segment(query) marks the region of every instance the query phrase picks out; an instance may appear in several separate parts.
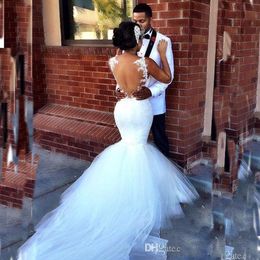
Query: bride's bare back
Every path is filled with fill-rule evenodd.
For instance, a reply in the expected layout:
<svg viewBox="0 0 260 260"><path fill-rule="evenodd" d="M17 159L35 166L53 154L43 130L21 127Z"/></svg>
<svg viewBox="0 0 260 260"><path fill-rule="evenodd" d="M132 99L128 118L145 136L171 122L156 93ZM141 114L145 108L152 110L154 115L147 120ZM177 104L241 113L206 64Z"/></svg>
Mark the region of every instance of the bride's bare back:
<svg viewBox="0 0 260 260"><path fill-rule="evenodd" d="M147 70L145 60L144 58L139 58L135 55L127 54L122 54L124 55L119 55L114 57L109 60L110 67L113 73L118 85L123 92L129 96L131 96L135 91L139 90L142 85L144 85L147 79Z"/></svg>
<svg viewBox="0 0 260 260"><path fill-rule="evenodd" d="M167 61L166 54L167 43L165 40L161 40L158 45L158 49L161 58L162 68L159 67L152 59L144 57L140 58L136 55L130 52L126 51L121 55L117 55L109 60L110 68L117 82L117 84L124 93L130 96L135 92L145 85L148 77L148 72L152 76L157 80L163 83L170 83L171 79L171 73L169 65Z"/></svg>

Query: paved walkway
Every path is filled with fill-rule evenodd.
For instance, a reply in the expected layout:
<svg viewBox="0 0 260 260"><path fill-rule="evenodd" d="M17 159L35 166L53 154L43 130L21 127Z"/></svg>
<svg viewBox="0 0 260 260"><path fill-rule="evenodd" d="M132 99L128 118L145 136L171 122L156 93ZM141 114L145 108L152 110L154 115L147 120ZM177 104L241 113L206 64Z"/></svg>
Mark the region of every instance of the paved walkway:
<svg viewBox="0 0 260 260"><path fill-rule="evenodd" d="M259 185L255 185L254 176L252 172L250 176L240 183L238 191L233 198L226 194L220 196L212 195L211 169L210 165L198 165L193 170L195 176L189 178L200 192L201 198L192 206L183 205L186 218L174 219L174 230L162 231L161 236L169 240L168 247L168 260L192 260L221 259L250 259L254 260L259 259L257 253L260 254L259 243L260 234L259 225L259 215L260 195ZM68 157L60 154L56 154L43 150L38 147L34 147L34 151L40 155L40 162L37 175L35 195L33 200L26 198L24 201L24 206L22 210L7 208L0 205L0 238L2 249L0 259L5 260L15 259L17 249L33 231L34 227L43 216L58 205L61 193L74 181L78 178L89 165L87 162ZM245 153L245 161L250 156L254 173L260 168L260 142L253 142L249 144Z"/></svg>

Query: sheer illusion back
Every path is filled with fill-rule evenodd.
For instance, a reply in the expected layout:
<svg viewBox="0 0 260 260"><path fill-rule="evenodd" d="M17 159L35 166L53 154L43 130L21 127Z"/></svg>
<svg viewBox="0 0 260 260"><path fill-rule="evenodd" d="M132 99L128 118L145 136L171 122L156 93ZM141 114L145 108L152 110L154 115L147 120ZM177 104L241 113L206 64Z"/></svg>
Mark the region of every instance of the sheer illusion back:
<svg viewBox="0 0 260 260"><path fill-rule="evenodd" d="M122 91L126 93L130 97L131 97L131 93L140 89L146 82L148 78L148 74L146 62L144 57L138 58L139 59L134 59L134 61L129 63L128 60L122 61L118 55L113 57L109 60L109 65L112 72L117 82L117 87Z"/></svg>
<svg viewBox="0 0 260 260"><path fill-rule="evenodd" d="M137 100L131 97L131 95L127 95L127 98L121 100L115 105L114 115L116 123L121 135L122 141L129 143L146 143L149 133L153 118L152 109L151 105L148 99L144 100ZM145 62L145 58L139 58L133 62L132 70L136 70L136 78L134 79L137 83L132 90L135 91L139 89L142 85L146 83L148 76L147 67ZM121 82L127 83L127 79L125 82L122 78L124 78L128 72L124 67L120 71L120 67L115 73L116 68L121 65L116 55L108 61L112 72L117 75L121 73ZM126 89L131 89L131 87L120 86L119 82L117 82L118 87L123 91ZM132 79L135 75L130 75ZM115 76L116 80L119 78Z"/></svg>

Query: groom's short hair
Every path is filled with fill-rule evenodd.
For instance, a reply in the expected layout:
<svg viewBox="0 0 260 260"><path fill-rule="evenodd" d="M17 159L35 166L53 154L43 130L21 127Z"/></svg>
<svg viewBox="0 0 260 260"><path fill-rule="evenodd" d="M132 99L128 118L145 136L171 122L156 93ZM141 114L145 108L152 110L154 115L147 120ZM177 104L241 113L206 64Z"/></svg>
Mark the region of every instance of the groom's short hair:
<svg viewBox="0 0 260 260"><path fill-rule="evenodd" d="M145 13L147 17L152 17L152 10L150 6L144 3L139 3L141 4L136 5L134 9L133 10L134 13L143 13L143 12Z"/></svg>

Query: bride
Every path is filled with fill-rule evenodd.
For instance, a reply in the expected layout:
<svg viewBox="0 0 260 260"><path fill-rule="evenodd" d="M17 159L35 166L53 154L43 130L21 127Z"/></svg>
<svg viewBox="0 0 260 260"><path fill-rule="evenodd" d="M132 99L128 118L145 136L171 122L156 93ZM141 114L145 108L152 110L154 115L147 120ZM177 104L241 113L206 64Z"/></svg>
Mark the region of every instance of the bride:
<svg viewBox="0 0 260 260"><path fill-rule="evenodd" d="M164 83L170 82L171 78L170 69L165 55L168 42L160 41L158 48L162 62L162 70L157 66L155 62L148 58L140 58L136 55L141 45L141 31L139 26L132 22L123 22L114 31L113 44L122 50L123 54L114 57L109 60L109 64L120 89L126 94L126 98L122 99L115 104L114 117L122 139L118 142L110 146L97 156L89 168L85 170L82 176L62 194L60 204L56 209L45 215L36 228L35 234L24 243L18 250L18 260L77 260L81 259L94 260L121 260L134 259L138 254L143 257L137 259L166 259L165 254L161 254L160 250L155 252L146 252L145 243L155 243L160 246L165 244L165 240L160 238L159 231L164 228L171 228L171 218L184 215L179 202L190 203L198 197L198 193L188 180L154 145L146 143L152 122L153 116L149 99L137 100L130 95L145 84L149 75Z"/></svg>

